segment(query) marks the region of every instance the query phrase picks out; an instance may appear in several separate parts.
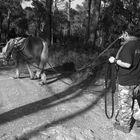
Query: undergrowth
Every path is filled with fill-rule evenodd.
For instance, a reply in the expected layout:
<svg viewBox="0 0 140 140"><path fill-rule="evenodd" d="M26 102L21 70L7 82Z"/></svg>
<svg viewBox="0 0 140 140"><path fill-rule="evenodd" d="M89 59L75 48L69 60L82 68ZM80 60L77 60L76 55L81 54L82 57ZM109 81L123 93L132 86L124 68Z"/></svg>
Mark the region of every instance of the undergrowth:
<svg viewBox="0 0 140 140"><path fill-rule="evenodd" d="M80 46L75 46L74 48L74 45L72 45L68 47L62 46L55 46L51 48L49 48L49 62L54 66L59 66L64 64L65 63L73 62L75 65L76 69L83 67L85 65L90 62L95 61L93 60L97 57L97 53L96 51L92 52L91 51L87 51L87 49L81 49Z"/></svg>

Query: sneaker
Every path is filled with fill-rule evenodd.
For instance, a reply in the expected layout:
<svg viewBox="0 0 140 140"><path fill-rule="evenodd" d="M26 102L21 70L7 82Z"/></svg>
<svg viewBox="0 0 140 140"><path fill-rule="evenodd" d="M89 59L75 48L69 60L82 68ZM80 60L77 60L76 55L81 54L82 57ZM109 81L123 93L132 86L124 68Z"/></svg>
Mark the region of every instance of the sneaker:
<svg viewBox="0 0 140 140"><path fill-rule="evenodd" d="M117 122L116 121L113 125L115 129L119 130L125 133L130 133L131 129L130 130L130 126L119 126L121 125Z"/></svg>

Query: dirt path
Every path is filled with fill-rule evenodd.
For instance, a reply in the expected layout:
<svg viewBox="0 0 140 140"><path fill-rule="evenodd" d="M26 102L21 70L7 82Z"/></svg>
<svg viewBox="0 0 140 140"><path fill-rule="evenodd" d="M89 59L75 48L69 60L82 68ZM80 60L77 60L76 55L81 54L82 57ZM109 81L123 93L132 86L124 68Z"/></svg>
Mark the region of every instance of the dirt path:
<svg viewBox="0 0 140 140"><path fill-rule="evenodd" d="M139 140L140 136L136 135L140 132L140 130L134 130L129 134L124 134L118 131L114 130L112 124L113 120L108 120L105 115L104 110L104 102L103 98L105 93L104 90L104 79L100 78L96 80L92 77L89 78L82 82L77 85L73 86L68 85L59 80L50 82L48 85L42 86L39 85L38 81L31 81L28 77L16 80L12 78L14 71L9 69L7 70L0 70L0 128L0 140L58 140ZM64 81L70 84L73 82L68 78L63 78ZM27 76L26 71L24 76Z"/></svg>

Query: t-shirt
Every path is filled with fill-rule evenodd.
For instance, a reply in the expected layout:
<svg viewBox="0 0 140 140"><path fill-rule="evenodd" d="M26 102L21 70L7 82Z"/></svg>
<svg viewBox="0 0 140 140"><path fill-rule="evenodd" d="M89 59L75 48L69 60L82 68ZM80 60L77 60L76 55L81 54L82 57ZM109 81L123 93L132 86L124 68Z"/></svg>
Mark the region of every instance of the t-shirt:
<svg viewBox="0 0 140 140"><path fill-rule="evenodd" d="M121 85L127 86L126 85L130 86L131 85L135 85L140 84L140 40L132 40L134 41L129 41L129 42L125 44L119 55L118 59L122 61L123 62L125 62L131 64L131 66L132 67L128 68L119 67L118 74L118 78L120 86Z"/></svg>

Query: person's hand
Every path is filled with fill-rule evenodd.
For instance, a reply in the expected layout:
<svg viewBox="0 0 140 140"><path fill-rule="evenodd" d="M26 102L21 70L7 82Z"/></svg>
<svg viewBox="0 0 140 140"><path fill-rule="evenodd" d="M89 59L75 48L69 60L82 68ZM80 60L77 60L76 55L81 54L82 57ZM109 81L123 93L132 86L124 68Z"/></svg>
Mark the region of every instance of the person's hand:
<svg viewBox="0 0 140 140"><path fill-rule="evenodd" d="M115 61L115 59L112 55L109 59L110 64L111 63L114 63Z"/></svg>
<svg viewBox="0 0 140 140"><path fill-rule="evenodd" d="M134 119L138 121L140 121L140 109L135 113L133 115Z"/></svg>
<svg viewBox="0 0 140 140"><path fill-rule="evenodd" d="M135 97L136 95L137 97L140 93L140 85L138 85L134 90Z"/></svg>
<svg viewBox="0 0 140 140"><path fill-rule="evenodd" d="M128 35L128 33L127 32L123 32L121 36L120 35L119 39L125 39Z"/></svg>

